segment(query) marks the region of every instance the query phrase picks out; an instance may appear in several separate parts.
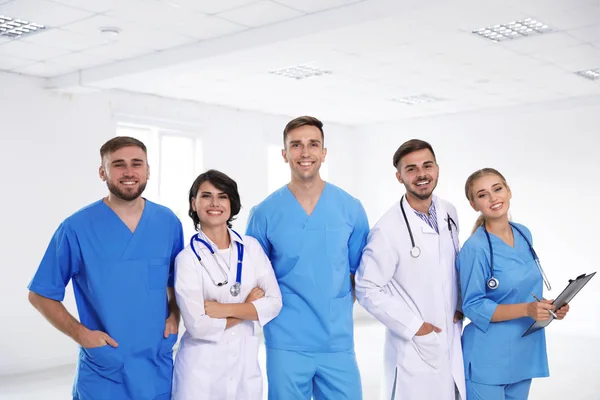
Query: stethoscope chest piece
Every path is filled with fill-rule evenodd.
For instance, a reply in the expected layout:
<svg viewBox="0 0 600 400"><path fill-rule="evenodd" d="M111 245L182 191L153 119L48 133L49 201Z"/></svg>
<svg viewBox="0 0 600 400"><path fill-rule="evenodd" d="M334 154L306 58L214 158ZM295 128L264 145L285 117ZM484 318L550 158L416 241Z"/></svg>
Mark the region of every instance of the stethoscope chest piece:
<svg viewBox="0 0 600 400"><path fill-rule="evenodd" d="M235 282L230 288L230 294L235 297L239 295L241 291L241 285L239 282Z"/></svg>
<svg viewBox="0 0 600 400"><path fill-rule="evenodd" d="M498 288L499 284L498 278L492 277L487 281L487 285L489 289L494 290Z"/></svg>
<svg viewBox="0 0 600 400"><path fill-rule="evenodd" d="M417 246L415 246L410 249L410 255L414 258L418 258L420 256L421 252L420 248Z"/></svg>

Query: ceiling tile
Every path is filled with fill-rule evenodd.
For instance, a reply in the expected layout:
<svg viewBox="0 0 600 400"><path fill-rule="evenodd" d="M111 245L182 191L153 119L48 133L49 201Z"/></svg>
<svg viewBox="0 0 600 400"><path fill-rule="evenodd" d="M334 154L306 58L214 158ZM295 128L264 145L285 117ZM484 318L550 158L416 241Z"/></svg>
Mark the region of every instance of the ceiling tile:
<svg viewBox="0 0 600 400"><path fill-rule="evenodd" d="M124 1L125 0L48 0L50 1L61 4L95 13L103 13L111 10Z"/></svg>
<svg viewBox="0 0 600 400"><path fill-rule="evenodd" d="M151 50L138 47L120 42L112 42L83 51L82 53L91 56L96 56L103 57L114 60L120 60L132 58L154 52Z"/></svg>
<svg viewBox="0 0 600 400"><path fill-rule="evenodd" d="M556 32L537 36L506 41L497 43L502 47L521 53L528 53L532 54L550 52L558 52L561 48L574 46L582 44L581 40L575 38L563 32Z"/></svg>
<svg viewBox="0 0 600 400"><path fill-rule="evenodd" d="M305 14L303 13L285 6L279 5L269 1L260 1L260 2L234 9L234 10L224 12L217 14L221 17L240 24L251 27L256 27L275 23L299 17Z"/></svg>
<svg viewBox="0 0 600 400"><path fill-rule="evenodd" d="M4 36L0 36L0 46L7 43L12 42L14 39Z"/></svg>
<svg viewBox="0 0 600 400"><path fill-rule="evenodd" d="M101 35L100 29L104 27L115 27L120 29L120 33L117 38L112 41L117 41L155 50L162 50L175 47L196 41L196 39L189 37L161 30L146 28L132 22L117 19L102 15L98 15L91 18L65 26L66 30L77 32L90 37L97 37Z"/></svg>
<svg viewBox="0 0 600 400"><path fill-rule="evenodd" d="M62 29L55 28L47 30L31 36L24 36L21 40L25 42L40 45L50 46L67 50L75 51L79 51L106 43L109 39L99 35L95 36L86 36L76 32L72 32Z"/></svg>
<svg viewBox="0 0 600 400"><path fill-rule="evenodd" d="M48 78L57 76L72 72L76 70L73 67L65 65L65 64L52 61L47 62L40 62L27 66L16 69L15 72L38 77Z"/></svg>
<svg viewBox="0 0 600 400"><path fill-rule="evenodd" d="M45 46L36 45L24 42L20 40L16 40L0 46L0 55L11 56L19 58L40 61L60 56L69 53L66 50Z"/></svg>
<svg viewBox="0 0 600 400"><path fill-rule="evenodd" d="M575 7L559 12L548 13L548 15L544 15L544 11L541 7L539 13L544 17L535 15L535 17L552 27L559 30L569 30L589 26L594 24L598 24L600 16L600 5L597 1L595 5L583 7ZM577 2L569 3L577 6Z"/></svg>
<svg viewBox="0 0 600 400"><path fill-rule="evenodd" d="M275 2L307 13L311 13L320 11L344 6L363 1L364 0L275 0Z"/></svg>
<svg viewBox="0 0 600 400"><path fill-rule="evenodd" d="M221 36L241 31L247 28L246 27L223 19L197 12L191 11L181 8L177 8L159 2L137 1L123 2L115 9L105 14L112 18L133 22L147 29L155 29L155 27L162 27L169 31L193 37L202 40Z"/></svg>
<svg viewBox="0 0 600 400"><path fill-rule="evenodd" d="M217 1L213 0L149 0L159 2L187 11L195 11L210 14L216 14L220 12L231 10L239 7L258 2L258 0L221 0Z"/></svg>
<svg viewBox="0 0 600 400"><path fill-rule="evenodd" d="M129 21L134 21L141 25L168 26L178 23L180 19L191 20L199 18L202 14L196 12L192 12L176 7L170 6L167 2L142 0L129 0L127 1L122 1L112 10L105 14L109 16L118 19Z"/></svg>
<svg viewBox="0 0 600 400"><path fill-rule="evenodd" d="M188 21L188 23L184 23L181 20L173 26L173 29L182 34L202 40L219 37L243 31L247 29L247 27L215 16L208 15L206 16L202 16L194 21Z"/></svg>
<svg viewBox="0 0 600 400"><path fill-rule="evenodd" d="M72 22L84 19L93 15L92 13L44 0L19 0L3 5L1 11L3 15L14 18L36 23L50 27L59 27Z"/></svg>
<svg viewBox="0 0 600 400"><path fill-rule="evenodd" d="M0 55L0 70L11 70L15 68L22 67L27 66L25 65L30 65L35 62L34 61L22 59Z"/></svg>
<svg viewBox="0 0 600 400"><path fill-rule="evenodd" d="M70 67L74 69L82 69L111 63L115 60L99 55L89 54L86 52L79 52L77 53L72 53L62 57L50 60L52 63L56 63L63 64Z"/></svg>
<svg viewBox="0 0 600 400"><path fill-rule="evenodd" d="M567 31L567 33L571 36L586 42L596 43L600 43L600 22L593 25L581 28Z"/></svg>
<svg viewBox="0 0 600 400"><path fill-rule="evenodd" d="M554 64L570 71L575 71L592 68L597 68L600 63L600 51L598 48L588 44L581 45L564 48L559 52L552 53L552 52L541 54L534 54L532 57Z"/></svg>

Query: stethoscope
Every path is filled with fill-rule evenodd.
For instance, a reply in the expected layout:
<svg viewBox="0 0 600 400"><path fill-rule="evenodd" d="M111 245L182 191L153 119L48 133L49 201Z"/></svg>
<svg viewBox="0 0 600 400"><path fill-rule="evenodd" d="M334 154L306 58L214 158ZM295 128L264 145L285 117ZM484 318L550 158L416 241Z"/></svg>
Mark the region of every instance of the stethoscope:
<svg viewBox="0 0 600 400"><path fill-rule="evenodd" d="M204 268L215 285L219 287L226 285L228 282L228 274L222 266L211 245L206 241L200 238L198 233L190 239L190 246L200 263ZM212 274L203 262L200 256L196 251L194 247L194 241L198 241L205 245L210 252L215 262L220 270L223 277L222 281L215 280ZM238 253L236 282L230 287L230 293L233 297L238 296L241 291L241 278L244 250L244 246L240 242L236 242ZM241 236L236 232L232 230L240 239L241 241Z"/></svg>
<svg viewBox="0 0 600 400"><path fill-rule="evenodd" d="M541 265L538 257L530 241L519 228L515 225L509 222L510 226L513 228L524 238L528 245L531 253L535 261L539 271L541 275L547 290L551 291L551 286L547 278ZM486 235L489 247L490 253L490 263L491 277L487 281L487 287L492 290L498 289L499 285L499 280L494 277L494 258L493 249L490 236L487 231L484 222L482 228Z"/></svg>
<svg viewBox="0 0 600 400"><path fill-rule="evenodd" d="M421 253L421 249L416 245L410 225L403 206L403 201L405 196L403 195L400 201L400 206L407 228L410 238L412 246L410 250L410 255L414 258L418 258ZM446 220L448 225L448 229L451 237L455 252L455 257L458 253L458 246L454 237L452 229L452 225L454 225L454 229L457 230L457 226L454 220L453 220L448 213Z"/></svg>

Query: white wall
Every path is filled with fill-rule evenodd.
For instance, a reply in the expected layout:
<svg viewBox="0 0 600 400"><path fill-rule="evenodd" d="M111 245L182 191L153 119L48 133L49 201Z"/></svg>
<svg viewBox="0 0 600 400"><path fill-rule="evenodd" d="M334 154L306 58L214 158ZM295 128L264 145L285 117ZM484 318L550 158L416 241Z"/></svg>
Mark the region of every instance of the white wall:
<svg viewBox="0 0 600 400"><path fill-rule="evenodd" d="M267 143L281 143L281 132L289 118L264 115L199 104L124 93L94 93L71 95L59 95L40 89L39 82L14 75L0 73L0 168L3 188L0 205L3 214L1 235L2 253L0 288L0 320L4 322L0 335L0 374L46 368L75 361L77 348L71 340L54 329L28 304L26 287L34 273L52 234L62 220L83 206L105 195L106 189L98 177L99 146L115 134L116 120L123 119L168 127L179 127L203 137L204 167L221 169L238 181L244 207L235 227L243 232L250 208L267 196ZM354 161L350 154L353 150L353 129L326 123L326 138L330 153L330 180L353 192ZM70 287L67 291L66 305L71 311L76 312Z"/></svg>
<svg viewBox="0 0 600 400"><path fill-rule="evenodd" d="M567 284L567 280L585 272L600 270L597 254L600 217L596 205L600 192L600 97L552 103L403 121L392 124L370 125L361 128L359 141L361 170L358 179L361 183L359 194L365 205L372 225L393 203L398 201L404 190L395 179L392 156L401 143L412 138L419 138L430 142L435 150L440 168L440 179L436 193L454 203L458 210L461 228L461 243L467 238L477 215L470 207L464 195L464 183L469 174L480 168L493 167L503 173L512 189L511 213L514 221L523 223L532 230L535 248L553 287L549 296L556 297ZM600 337L600 319L596 318L600 305L597 294L600 288L600 276L596 276L573 302L571 314L564 323L553 323L549 330L550 334L561 333Z"/></svg>

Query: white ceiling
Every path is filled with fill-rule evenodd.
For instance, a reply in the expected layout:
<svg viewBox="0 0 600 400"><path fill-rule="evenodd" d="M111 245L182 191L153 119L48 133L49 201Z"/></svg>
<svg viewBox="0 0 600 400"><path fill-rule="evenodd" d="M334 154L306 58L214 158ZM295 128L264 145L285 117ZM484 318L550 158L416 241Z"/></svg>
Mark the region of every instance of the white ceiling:
<svg viewBox="0 0 600 400"><path fill-rule="evenodd" d="M506 0L502 2L483 2L479 0L434 1L430 0L218 0L0 0L0 14L48 25L47 31L17 40L0 39L0 69L22 74L47 78L48 87L68 91L84 88L119 89L283 115L311 114L327 120L351 124L368 123L502 106L521 105L561 99L600 95L600 81L590 81L573 74L579 70L600 68L600 0ZM550 25L556 32L539 36L494 43L472 34L471 30L521 19L531 17ZM295 80L269 73L274 70L297 65L308 65L330 71L327 75ZM442 100L431 104L407 105L394 100L413 95L428 95ZM104 38L99 32L100 27L114 27L122 29L117 38Z"/></svg>

